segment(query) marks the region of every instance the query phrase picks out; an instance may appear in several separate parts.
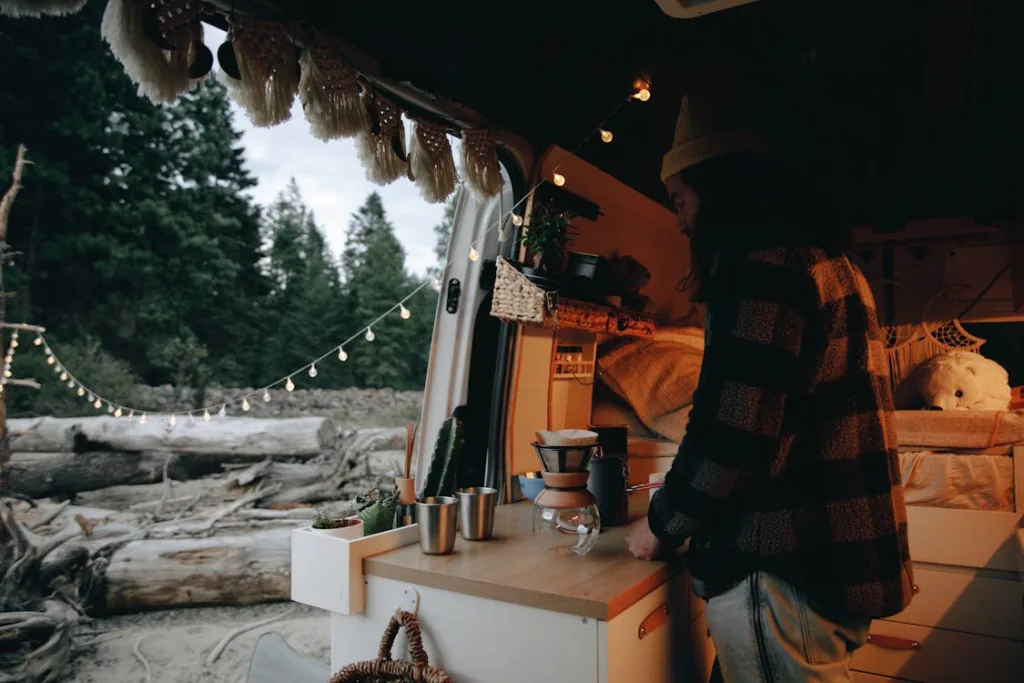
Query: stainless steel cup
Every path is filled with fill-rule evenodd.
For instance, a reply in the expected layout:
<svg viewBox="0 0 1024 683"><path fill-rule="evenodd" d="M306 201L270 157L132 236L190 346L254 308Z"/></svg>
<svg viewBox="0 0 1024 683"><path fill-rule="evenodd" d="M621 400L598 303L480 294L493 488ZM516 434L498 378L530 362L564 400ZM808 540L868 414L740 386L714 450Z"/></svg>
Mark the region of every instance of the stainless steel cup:
<svg viewBox="0 0 1024 683"><path fill-rule="evenodd" d="M422 498L416 501L416 509L420 549L423 553L433 555L444 555L453 552L456 532L458 507L458 500L453 497L442 496Z"/></svg>
<svg viewBox="0 0 1024 683"><path fill-rule="evenodd" d="M494 514L497 497L497 489L488 487L472 487L460 489L456 492L459 500L462 535L465 540L474 541L489 540L493 534Z"/></svg>

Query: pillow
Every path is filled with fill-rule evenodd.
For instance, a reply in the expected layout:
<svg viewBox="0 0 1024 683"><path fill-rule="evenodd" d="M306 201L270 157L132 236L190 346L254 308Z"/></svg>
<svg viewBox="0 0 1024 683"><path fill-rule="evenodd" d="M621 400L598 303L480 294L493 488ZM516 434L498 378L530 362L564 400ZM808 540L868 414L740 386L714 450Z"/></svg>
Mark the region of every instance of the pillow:
<svg viewBox="0 0 1024 683"><path fill-rule="evenodd" d="M592 411L591 424L598 426L626 425L628 436L653 438L657 438L657 434L650 429L640 420L635 412L626 402L600 383L596 383Z"/></svg>
<svg viewBox="0 0 1024 683"><path fill-rule="evenodd" d="M598 358L597 367L598 377L613 391L631 406L641 421L650 429L657 430L657 419L679 411L692 403L698 380L703 356L703 347L698 349L696 344L644 339L636 339L619 344ZM678 415L675 420L668 420L674 424L679 422Z"/></svg>

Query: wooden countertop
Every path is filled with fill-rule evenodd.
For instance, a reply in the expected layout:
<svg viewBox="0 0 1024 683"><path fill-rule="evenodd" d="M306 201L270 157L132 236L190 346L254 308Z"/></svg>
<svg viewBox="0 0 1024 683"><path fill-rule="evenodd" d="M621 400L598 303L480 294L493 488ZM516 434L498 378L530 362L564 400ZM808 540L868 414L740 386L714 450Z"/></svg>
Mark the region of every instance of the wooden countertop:
<svg viewBox="0 0 1024 683"><path fill-rule="evenodd" d="M635 560L625 546L626 526L603 529L594 550L582 557L545 555L532 538L532 503L523 501L514 504L497 506L493 539L483 542L466 542L459 532L453 554L443 556L424 555L416 544L364 559L364 574L516 604L608 621L669 580L668 563ZM646 514L647 492L631 496L630 516L634 519Z"/></svg>

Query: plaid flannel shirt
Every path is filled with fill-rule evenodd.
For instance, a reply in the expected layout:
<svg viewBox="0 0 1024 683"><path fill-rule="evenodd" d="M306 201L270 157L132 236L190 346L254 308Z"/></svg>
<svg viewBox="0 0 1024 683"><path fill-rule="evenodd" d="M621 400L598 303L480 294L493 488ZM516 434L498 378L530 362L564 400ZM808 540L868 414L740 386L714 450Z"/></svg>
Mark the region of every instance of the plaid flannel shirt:
<svg viewBox="0 0 1024 683"><path fill-rule="evenodd" d="M899 612L910 603L912 575L887 360L870 288L860 271L844 256L832 256L819 249L791 247L755 250L722 261L707 308L706 349L687 432L662 489L653 497L647 518L654 535L676 547L691 536L690 562L696 591L706 599L728 589L756 570L764 570L787 580L819 603L850 613L879 618Z"/></svg>

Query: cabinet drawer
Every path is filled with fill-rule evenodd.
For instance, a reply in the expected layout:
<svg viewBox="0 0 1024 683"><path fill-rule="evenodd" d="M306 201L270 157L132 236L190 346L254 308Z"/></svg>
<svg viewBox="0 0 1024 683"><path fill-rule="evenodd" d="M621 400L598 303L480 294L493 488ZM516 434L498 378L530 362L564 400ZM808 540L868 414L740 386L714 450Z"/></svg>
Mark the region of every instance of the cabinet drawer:
<svg viewBox="0 0 1024 683"><path fill-rule="evenodd" d="M1024 641L1024 587L1016 574L990 572L986 574L967 569L919 563L914 565L914 578L919 590L908 608L887 620L924 626Z"/></svg>
<svg viewBox="0 0 1024 683"><path fill-rule="evenodd" d="M857 671L922 683L1019 683L1024 666L1024 643L1017 641L887 621L874 621L871 626L871 634L874 642L868 642L854 654L851 668ZM884 643L883 638L891 640Z"/></svg>

